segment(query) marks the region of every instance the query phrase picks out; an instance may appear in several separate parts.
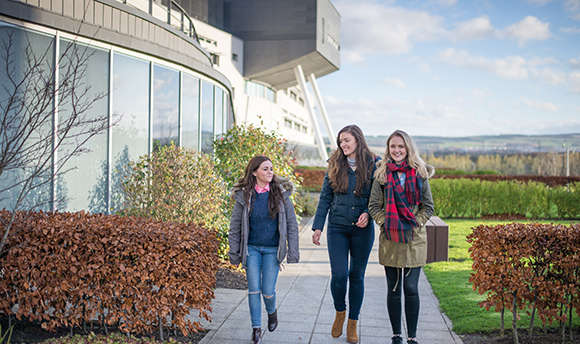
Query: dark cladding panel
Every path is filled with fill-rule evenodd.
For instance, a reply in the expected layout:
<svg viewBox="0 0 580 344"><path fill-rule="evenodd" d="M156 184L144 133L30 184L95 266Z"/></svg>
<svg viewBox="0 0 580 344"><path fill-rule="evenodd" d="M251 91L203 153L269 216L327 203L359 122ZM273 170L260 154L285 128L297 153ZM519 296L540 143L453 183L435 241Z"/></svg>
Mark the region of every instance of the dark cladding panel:
<svg viewBox="0 0 580 344"><path fill-rule="evenodd" d="M293 72L281 73L280 68L292 69L300 62L306 75L313 73L318 77L338 69L340 64L338 45L339 45L340 16L329 0L295 0L291 1L283 0L225 0L224 15L224 25L230 32L244 40L244 77L264 82L276 88L284 87L289 84L296 84ZM328 44L323 42L323 30L325 36L333 37ZM324 29L321 23L325 22Z"/></svg>

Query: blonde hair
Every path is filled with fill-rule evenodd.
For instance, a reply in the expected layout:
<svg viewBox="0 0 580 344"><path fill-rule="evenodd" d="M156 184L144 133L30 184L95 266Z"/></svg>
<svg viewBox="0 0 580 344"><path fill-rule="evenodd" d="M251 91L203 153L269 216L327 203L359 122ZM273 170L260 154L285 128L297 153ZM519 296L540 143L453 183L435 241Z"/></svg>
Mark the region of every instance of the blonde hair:
<svg viewBox="0 0 580 344"><path fill-rule="evenodd" d="M433 167L426 164L419 155L417 147L411 137L405 132L401 130L395 130L388 138L386 142L386 149L383 158L378 165L375 174L375 178L382 180L386 173L386 167L387 163L393 160L389 152L389 144L393 137L397 136L401 138L404 142L407 153L406 159L410 167L414 168L422 178L427 179L434 175L435 171Z"/></svg>

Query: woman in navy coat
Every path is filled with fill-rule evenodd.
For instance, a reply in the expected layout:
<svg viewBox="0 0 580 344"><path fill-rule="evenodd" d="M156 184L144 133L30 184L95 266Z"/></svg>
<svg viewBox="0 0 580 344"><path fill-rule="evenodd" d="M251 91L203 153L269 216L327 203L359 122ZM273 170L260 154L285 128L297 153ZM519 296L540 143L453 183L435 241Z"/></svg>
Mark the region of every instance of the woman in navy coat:
<svg viewBox="0 0 580 344"><path fill-rule="evenodd" d="M349 125L339 131L337 139L338 148L329 159L328 171L325 176L313 225L313 243L319 246L321 234L328 214L327 239L331 268L331 291L336 312L331 334L334 338L341 337L346 313L346 304L345 300L348 282L349 286L349 309L347 329L347 342L358 343L358 336L356 331L357 323L364 295L364 277L369 256L374 240L374 226L368 212L368 204L375 167L375 159L368 147L361 129L355 125Z"/></svg>

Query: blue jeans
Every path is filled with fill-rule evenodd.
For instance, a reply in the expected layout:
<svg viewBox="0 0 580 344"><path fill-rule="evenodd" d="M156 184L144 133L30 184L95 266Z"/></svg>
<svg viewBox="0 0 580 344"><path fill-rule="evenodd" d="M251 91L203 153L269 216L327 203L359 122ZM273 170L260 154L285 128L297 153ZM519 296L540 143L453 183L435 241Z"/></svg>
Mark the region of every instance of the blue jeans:
<svg viewBox="0 0 580 344"><path fill-rule="evenodd" d="M347 280L349 285L348 289L349 293L349 319L358 320L359 315L364 296L364 278L367 264L374 240L374 226L371 219L369 224L365 229L354 226L344 226L329 224L327 231L327 242L331 268L331 291L336 311L342 311L346 310L346 304L345 299L347 288Z"/></svg>
<svg viewBox="0 0 580 344"><path fill-rule="evenodd" d="M259 246L248 245L248 255L246 263L246 275L248 283L248 298L252 327L257 328L261 327L261 294L263 297L265 306L268 314L272 314L276 309L276 285L279 269L279 263L277 259L277 247Z"/></svg>

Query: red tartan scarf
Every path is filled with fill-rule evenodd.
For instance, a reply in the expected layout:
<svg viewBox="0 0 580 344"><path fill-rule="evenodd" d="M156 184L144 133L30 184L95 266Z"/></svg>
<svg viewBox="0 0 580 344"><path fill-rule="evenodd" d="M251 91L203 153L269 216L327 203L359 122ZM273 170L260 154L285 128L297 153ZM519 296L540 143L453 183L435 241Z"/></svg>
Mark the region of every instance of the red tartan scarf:
<svg viewBox="0 0 580 344"><path fill-rule="evenodd" d="M413 240L413 228L418 225L415 217L412 211L413 207L419 204L420 200L420 192L417 181L416 170L410 167L405 160L399 167L393 163L387 163L387 170L385 178L385 195L386 199L385 208L385 226L384 228L387 239L393 241L401 243L407 243ZM405 184L405 188L401 187L399 178L395 176L395 172L406 172Z"/></svg>

